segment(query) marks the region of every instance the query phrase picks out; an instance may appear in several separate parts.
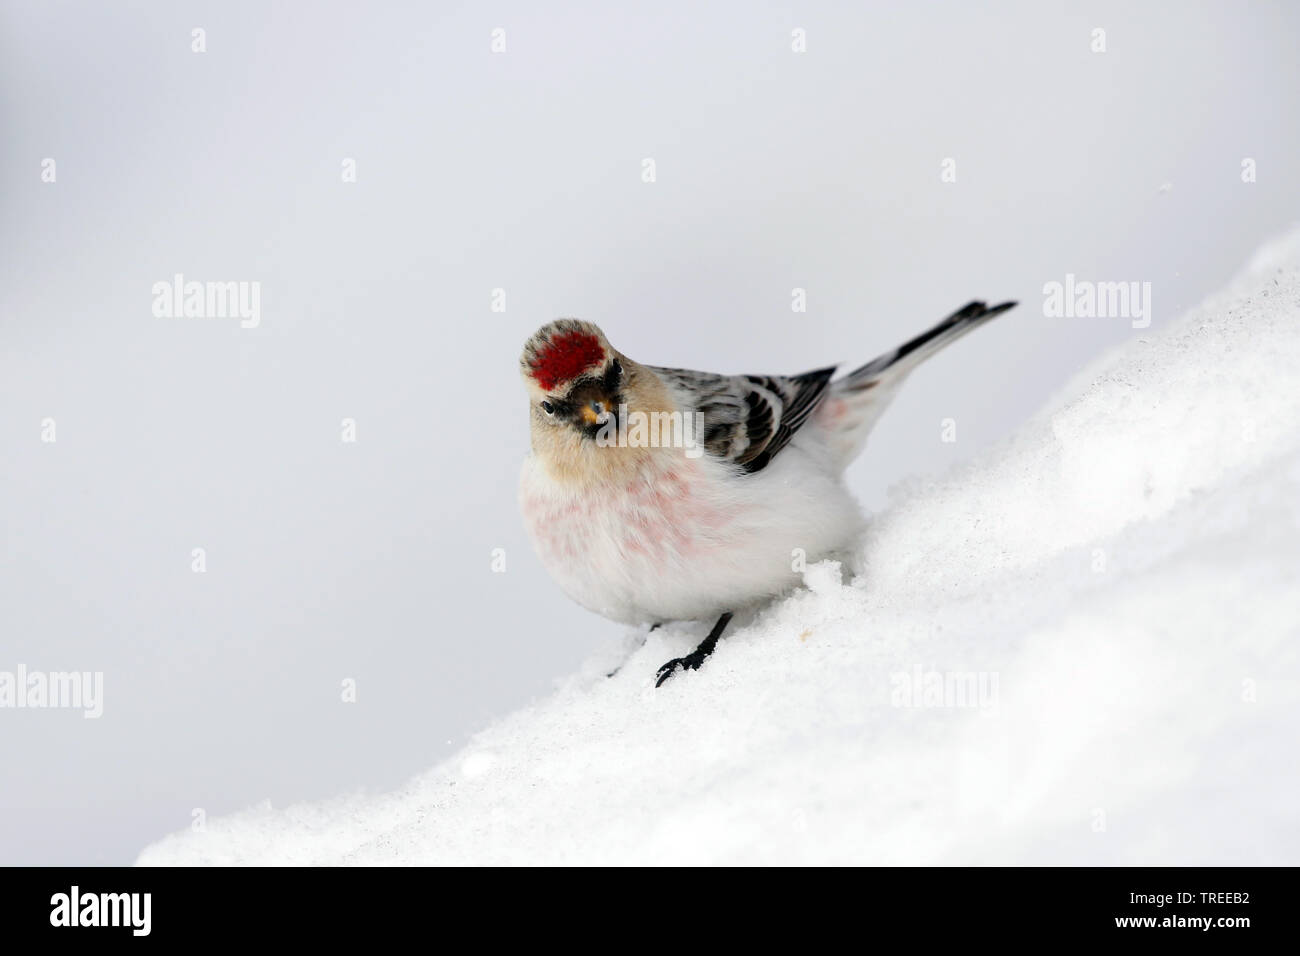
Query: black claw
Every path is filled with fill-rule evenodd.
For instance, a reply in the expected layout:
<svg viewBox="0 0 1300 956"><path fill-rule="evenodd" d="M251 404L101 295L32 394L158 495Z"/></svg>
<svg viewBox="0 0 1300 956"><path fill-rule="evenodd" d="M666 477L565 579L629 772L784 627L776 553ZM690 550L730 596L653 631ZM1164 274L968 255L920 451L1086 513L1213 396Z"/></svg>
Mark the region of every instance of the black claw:
<svg viewBox="0 0 1300 956"><path fill-rule="evenodd" d="M670 660L658 669L658 678L656 682L656 687L660 686L680 667L684 669L697 670L705 659L706 655L699 655L697 651L684 657Z"/></svg>
<svg viewBox="0 0 1300 956"><path fill-rule="evenodd" d="M691 653L683 657L668 661L658 669L658 677L655 686L659 687L679 668L693 670L697 670L712 653L722 633L731 619L732 614L728 612L722 615L704 641Z"/></svg>

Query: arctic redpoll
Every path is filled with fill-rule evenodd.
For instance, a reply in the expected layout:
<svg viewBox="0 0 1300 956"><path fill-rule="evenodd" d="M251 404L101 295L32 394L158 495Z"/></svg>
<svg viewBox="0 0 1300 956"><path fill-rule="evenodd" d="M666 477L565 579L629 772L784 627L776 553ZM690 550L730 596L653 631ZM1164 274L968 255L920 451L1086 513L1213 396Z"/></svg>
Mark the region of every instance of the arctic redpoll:
<svg viewBox="0 0 1300 956"><path fill-rule="evenodd" d="M614 349L596 324L564 318L545 325L527 341L520 362L530 402L531 449L521 475L520 504L527 527L542 562L568 596L591 611L629 625L706 618L717 622L696 651L661 666L657 685L679 668L696 669L712 652L734 612L753 607L799 584L798 555L812 561L851 554L864 522L859 508L841 478L906 375L928 356L1014 305L973 302L925 333L838 379L833 366L794 376L717 374L641 365Z"/></svg>

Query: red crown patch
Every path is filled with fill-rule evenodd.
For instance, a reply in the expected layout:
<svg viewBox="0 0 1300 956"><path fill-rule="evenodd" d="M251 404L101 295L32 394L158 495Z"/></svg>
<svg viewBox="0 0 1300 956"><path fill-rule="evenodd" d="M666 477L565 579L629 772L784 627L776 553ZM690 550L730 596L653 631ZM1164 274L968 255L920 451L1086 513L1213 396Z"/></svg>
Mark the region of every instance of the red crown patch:
<svg viewBox="0 0 1300 956"><path fill-rule="evenodd" d="M604 358L604 350L597 336L580 331L572 330L555 335L530 363L533 378L543 389L550 390L557 384L574 378L587 369L602 362Z"/></svg>

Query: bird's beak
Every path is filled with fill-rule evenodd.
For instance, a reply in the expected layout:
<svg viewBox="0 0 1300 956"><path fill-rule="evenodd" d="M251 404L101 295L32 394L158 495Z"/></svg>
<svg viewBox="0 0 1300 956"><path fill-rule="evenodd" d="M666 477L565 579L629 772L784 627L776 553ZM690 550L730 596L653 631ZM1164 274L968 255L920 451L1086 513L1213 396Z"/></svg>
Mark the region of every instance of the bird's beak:
<svg viewBox="0 0 1300 956"><path fill-rule="evenodd" d="M606 407L606 403L599 400L592 400L583 405L580 412L583 422L588 425L602 425L609 419L610 413Z"/></svg>

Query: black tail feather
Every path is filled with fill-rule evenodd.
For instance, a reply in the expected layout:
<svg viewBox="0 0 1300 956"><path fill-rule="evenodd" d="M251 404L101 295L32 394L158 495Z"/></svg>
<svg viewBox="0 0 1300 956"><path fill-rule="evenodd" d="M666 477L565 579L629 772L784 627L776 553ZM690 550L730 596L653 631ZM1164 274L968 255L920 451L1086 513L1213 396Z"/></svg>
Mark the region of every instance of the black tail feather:
<svg viewBox="0 0 1300 956"><path fill-rule="evenodd" d="M910 357L915 364L945 345L1015 306L1017 302L1009 301L990 307L983 302L973 301L932 328L848 374L838 385L849 390L873 387L883 374Z"/></svg>

